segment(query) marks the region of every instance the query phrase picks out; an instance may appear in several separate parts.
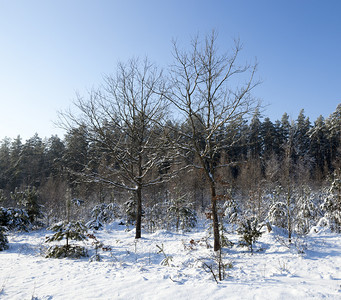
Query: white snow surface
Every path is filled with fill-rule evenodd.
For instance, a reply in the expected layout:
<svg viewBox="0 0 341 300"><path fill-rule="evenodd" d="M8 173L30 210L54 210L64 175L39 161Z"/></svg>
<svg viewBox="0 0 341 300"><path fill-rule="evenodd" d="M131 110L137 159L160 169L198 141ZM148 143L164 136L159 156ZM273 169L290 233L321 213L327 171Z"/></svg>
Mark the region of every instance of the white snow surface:
<svg viewBox="0 0 341 300"><path fill-rule="evenodd" d="M248 249L235 246L224 250L224 262L233 265L226 271L227 277L218 284L214 281L212 274L202 267L202 261L209 261L213 251L202 239L207 233L203 224L191 232L177 233L161 230L154 233L143 232L143 237L136 241L134 237L134 230L126 231L126 227L115 222L94 233L99 241L110 247L111 251L99 251L103 261L90 263L89 258L76 259L44 259L44 252L47 246L44 242L46 236L52 233L45 230L23 233L9 233L10 249L0 252L0 299L158 299L306 299L341 299L341 236L327 231L312 232L294 246L288 247L278 239L285 238L279 231L265 232L256 244L255 252L252 256ZM164 258L157 245L164 249L165 254L172 257L168 265L161 265ZM83 245L89 249L90 255L95 253L90 240ZM227 237L233 242L237 242L239 238L237 234L231 233ZM209 244L213 244L212 239L208 239Z"/></svg>

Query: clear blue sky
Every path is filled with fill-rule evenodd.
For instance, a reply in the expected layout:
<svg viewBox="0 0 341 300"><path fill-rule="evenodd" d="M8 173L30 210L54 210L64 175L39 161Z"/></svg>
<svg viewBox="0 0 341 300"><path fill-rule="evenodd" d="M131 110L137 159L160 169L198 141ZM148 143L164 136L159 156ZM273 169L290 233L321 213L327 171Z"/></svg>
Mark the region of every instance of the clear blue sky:
<svg viewBox="0 0 341 300"><path fill-rule="evenodd" d="M267 107L264 115L275 121L286 111L294 120L302 107L313 122L321 114L327 118L341 101L341 1L289 0L237 0L233 1L213 0L145 0L125 1L105 0L0 0L0 140L6 136L12 138L19 134L25 139L33 136L36 131L42 139L56 133L62 137L63 132L52 124L57 118L57 111L68 109L78 90L82 95L88 89L101 83L103 74L114 73L117 61L125 61L130 58L147 56L158 65L165 67L171 62L172 39L176 38L180 44L186 45L192 36L199 34L203 36L215 29L219 34L219 46L222 50L230 48L234 37L239 37L244 45L242 56L249 60L257 59L259 63L258 75L264 82L253 92Z"/></svg>

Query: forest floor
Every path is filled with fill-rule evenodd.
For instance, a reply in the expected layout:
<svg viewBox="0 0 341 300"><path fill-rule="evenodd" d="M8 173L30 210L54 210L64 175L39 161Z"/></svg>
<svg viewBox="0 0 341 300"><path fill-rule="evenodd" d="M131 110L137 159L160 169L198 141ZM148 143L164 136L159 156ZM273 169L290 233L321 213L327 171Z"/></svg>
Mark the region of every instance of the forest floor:
<svg viewBox="0 0 341 300"><path fill-rule="evenodd" d="M313 231L303 238L295 239L293 245L287 246L284 234L276 228L271 232L264 232L255 245L253 256L248 249L236 246L240 237L232 231L226 234L229 240L235 243L234 247L224 249L223 260L226 265L225 278L217 284L212 273L207 267L214 263L213 249L206 247L213 243L211 238L207 239L207 224L203 222L191 232L177 233L161 230L154 233L143 232L143 238L134 240L134 230L126 231L127 227L115 222L94 233L98 240L104 243L108 251L99 250L102 261L90 262L89 258L76 259L48 259L43 257L48 245L44 242L46 235L52 235L48 230L42 230L25 233L9 232L9 249L0 253L0 299L74 299L233 299L341 299L341 235L332 233L327 230ZM90 241L80 243L89 249L90 256L96 252Z"/></svg>

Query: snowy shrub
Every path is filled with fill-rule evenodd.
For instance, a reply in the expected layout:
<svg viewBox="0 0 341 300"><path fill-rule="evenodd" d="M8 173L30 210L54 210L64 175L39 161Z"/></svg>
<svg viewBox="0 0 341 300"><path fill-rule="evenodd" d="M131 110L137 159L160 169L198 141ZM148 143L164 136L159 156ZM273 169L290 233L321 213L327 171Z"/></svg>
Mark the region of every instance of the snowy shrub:
<svg viewBox="0 0 341 300"><path fill-rule="evenodd" d="M153 232L158 229L169 229L170 225L170 221L168 217L167 216L167 203L164 201L160 201L152 206L152 207L147 208L145 212L146 222L148 228L150 232Z"/></svg>
<svg viewBox="0 0 341 300"><path fill-rule="evenodd" d="M197 223L197 217L196 213L192 208L192 202L191 204L188 200L187 194L171 199L168 205L167 213L169 218L171 219L175 226L177 232L180 228L183 230L188 230L195 227Z"/></svg>
<svg viewBox="0 0 341 300"><path fill-rule="evenodd" d="M179 229L187 231L188 230L195 227L197 223L197 217L196 213L192 207L192 203L188 201L186 194L181 197L175 197L168 201L166 200L162 200L155 204L151 207L146 209L146 221L149 228L151 232L157 229L168 229L175 228L177 232Z"/></svg>
<svg viewBox="0 0 341 300"><path fill-rule="evenodd" d="M0 227L0 251L2 251L8 249L8 241L7 237L4 232L5 230L5 228L1 226Z"/></svg>
<svg viewBox="0 0 341 300"><path fill-rule="evenodd" d="M238 229L238 233L240 236L240 244L242 245L250 248L251 253L253 253L253 245L256 241L262 234L257 218L248 218L250 219L243 220L241 221L240 226Z"/></svg>
<svg viewBox="0 0 341 300"><path fill-rule="evenodd" d="M287 224L287 205L283 202L276 202L271 205L268 213L267 218L273 225L283 228L286 228Z"/></svg>
<svg viewBox="0 0 341 300"><path fill-rule="evenodd" d="M48 228L48 229L56 232L51 237L46 237L46 242L60 241L64 239L66 240L66 244L62 246L59 245L55 245L48 248L46 258L62 258L67 257L74 258L78 258L82 256L87 256L87 252L85 248L77 245L69 245L70 240L78 241L82 241L87 239L86 233L88 229L85 225L78 221L74 222L70 222L62 221Z"/></svg>
<svg viewBox="0 0 341 300"><path fill-rule="evenodd" d="M87 237L92 240L92 244L95 248L95 254L90 257L90 262L99 261L101 261L101 257L98 251L101 247L102 249L105 248L102 242L100 242L94 234L87 234Z"/></svg>
<svg viewBox="0 0 341 300"><path fill-rule="evenodd" d="M328 219L324 217L322 217L318 222L316 225L311 228L310 233L318 233L326 231L330 231L330 224Z"/></svg>
<svg viewBox="0 0 341 300"><path fill-rule="evenodd" d="M226 270L233 268L233 264L230 262L225 262L224 252L223 254L221 250L219 251L214 251L212 252L211 257L207 258L200 259L202 268L208 273L211 273L216 283L218 284L218 280L221 281L225 279L227 275Z"/></svg>
<svg viewBox="0 0 341 300"><path fill-rule="evenodd" d="M223 223L220 223L219 225L220 239L221 247L226 247L231 248L234 244L233 242L229 240L226 234L227 234L227 231Z"/></svg>
<svg viewBox="0 0 341 300"><path fill-rule="evenodd" d="M31 225L28 214L25 209L12 208L8 208L0 207L0 226L3 226L10 230L28 231Z"/></svg>
<svg viewBox="0 0 341 300"><path fill-rule="evenodd" d="M104 226L103 225L112 221L119 216L119 207L114 203L107 204L103 203L97 205L92 209L91 214L91 220L85 225L89 228L97 230Z"/></svg>
<svg viewBox="0 0 341 300"><path fill-rule="evenodd" d="M134 224L136 220L136 211L137 207L136 202L135 200L131 198L123 204L124 208L125 216L126 214L127 222L130 224Z"/></svg>
<svg viewBox="0 0 341 300"><path fill-rule="evenodd" d="M86 257L88 256L87 251L85 248L78 245L67 245L69 246L63 245L64 246L57 245L55 245L50 247L47 251L46 258L67 258L65 257L71 258L78 259L82 257Z"/></svg>
<svg viewBox="0 0 341 300"><path fill-rule="evenodd" d="M27 187L25 191L20 191L16 189L14 193L11 194L12 199L16 201L18 205L24 207L28 215L30 223L33 224L39 219L44 217L43 213L42 212L43 206L38 203L39 196L37 191L36 188ZM40 221L39 225L42 225Z"/></svg>
<svg viewBox="0 0 341 300"><path fill-rule="evenodd" d="M295 211L297 212L295 215L295 231L300 234L307 234L314 225L315 225L319 215L319 210L317 206L313 200L314 196L311 190L308 186L304 186L301 191L297 196Z"/></svg>
<svg viewBox="0 0 341 300"><path fill-rule="evenodd" d="M325 200L321 206L321 209L324 211L325 215L324 215L329 221L330 229L333 231L341 233L341 180L337 175L335 171L334 178L334 179L329 190L328 189L328 194Z"/></svg>
<svg viewBox="0 0 341 300"><path fill-rule="evenodd" d="M231 200L225 201L223 208L223 210L225 215L225 219L230 223L236 223L238 219L239 213L240 215L240 210L235 200L233 199L229 199Z"/></svg>

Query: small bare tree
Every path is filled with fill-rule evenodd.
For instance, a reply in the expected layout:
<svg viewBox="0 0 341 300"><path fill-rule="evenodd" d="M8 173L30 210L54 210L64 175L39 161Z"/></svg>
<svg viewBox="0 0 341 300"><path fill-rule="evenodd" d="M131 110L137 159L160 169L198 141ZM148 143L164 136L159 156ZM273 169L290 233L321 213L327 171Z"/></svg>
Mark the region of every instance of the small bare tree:
<svg viewBox="0 0 341 300"><path fill-rule="evenodd" d="M146 60L141 64L136 60L131 60L128 64L119 63L116 76L107 76L101 89L91 91L87 99L78 96L75 104L80 112L79 116L71 112L60 114L62 124L69 129L79 126L85 126L90 144L94 149L97 157L102 153L102 158L100 162L90 162L86 171L81 174L86 180L103 183L132 192L135 196L136 204L136 238L141 238L142 202L142 192L143 188L160 182L160 172L154 172L162 163L164 156L159 154L164 150L164 140L162 136L163 129L162 122L166 109L164 97L153 92L161 82L162 73Z"/></svg>
<svg viewBox="0 0 341 300"><path fill-rule="evenodd" d="M201 44L198 38L193 39L190 50L182 52L174 41L174 61L170 74L170 88L163 93L176 109L178 113L183 116L183 125L177 133L178 139L174 142L183 156L187 157L195 157L191 166L202 169L210 186L212 215L213 219L214 243L214 250L219 251L220 243L217 210L217 169L229 165L221 162L220 156L223 151L232 145L223 139L224 131L242 121L245 116L253 112L257 105L256 101L251 97L250 92L258 83L254 79L257 64L238 66L237 59L242 47L237 40L230 54L219 54L216 43L217 36L213 31Z"/></svg>

